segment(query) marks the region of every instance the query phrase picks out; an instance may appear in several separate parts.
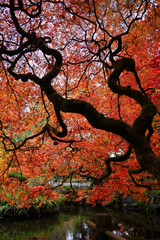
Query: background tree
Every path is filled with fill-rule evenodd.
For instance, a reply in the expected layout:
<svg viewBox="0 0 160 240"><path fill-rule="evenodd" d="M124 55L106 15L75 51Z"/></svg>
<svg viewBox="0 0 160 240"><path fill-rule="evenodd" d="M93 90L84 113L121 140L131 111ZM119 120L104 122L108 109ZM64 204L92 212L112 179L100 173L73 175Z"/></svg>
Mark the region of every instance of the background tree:
<svg viewBox="0 0 160 240"><path fill-rule="evenodd" d="M159 68L158 61L159 57L158 46L159 14L157 1L140 0L136 1L100 1L96 0L88 1L21 1L5 1L0 2L1 12L1 46L0 50L1 58L1 107L0 138L4 149L9 155L5 159L6 168L1 178L2 188L15 189L15 195L19 188L25 193L24 203L30 204L30 200L42 193L48 197L59 197L47 183L51 177L57 174L63 178L62 183L68 179L72 180L74 176L89 180L95 185L91 190L80 190L76 196L88 196L88 201L94 203L97 199L104 203L116 194L119 189L127 194L133 193L137 194L136 187L144 187L150 190L151 186L145 183L145 178L140 175L141 183L135 180L132 174L146 172L144 176L152 174L156 179L160 179L160 159L158 155L159 146L158 141L158 120ZM40 186L33 188L16 178L9 177L8 172L16 169L24 173L28 178L41 176ZM128 180L129 175L135 185ZM2 194L3 199L6 194Z"/></svg>

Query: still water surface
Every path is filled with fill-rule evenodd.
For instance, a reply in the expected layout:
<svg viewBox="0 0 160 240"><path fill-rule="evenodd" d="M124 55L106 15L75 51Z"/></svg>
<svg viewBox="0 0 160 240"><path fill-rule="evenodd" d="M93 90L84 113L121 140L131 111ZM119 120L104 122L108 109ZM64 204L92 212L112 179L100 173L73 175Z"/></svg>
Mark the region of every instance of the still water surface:
<svg viewBox="0 0 160 240"><path fill-rule="evenodd" d="M102 212L102 209L95 208L95 209L89 207L69 206L68 210L60 213L54 216L47 217L38 219L13 221L5 220L0 222L0 240L80 240L84 240L86 235L88 238L93 236L92 229L87 225L86 220L94 221L94 217L96 212ZM114 228L113 232L126 238L126 239L143 240L143 239L150 240L160 240L160 216L156 215L135 213L127 212L122 212L115 210L108 210L106 211L112 215L113 228Z"/></svg>

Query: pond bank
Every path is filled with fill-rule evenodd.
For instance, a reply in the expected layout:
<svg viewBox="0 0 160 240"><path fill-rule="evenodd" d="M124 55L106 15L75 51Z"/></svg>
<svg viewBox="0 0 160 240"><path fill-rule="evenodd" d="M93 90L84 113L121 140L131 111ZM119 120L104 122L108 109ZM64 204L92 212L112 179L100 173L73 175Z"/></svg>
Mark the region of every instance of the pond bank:
<svg viewBox="0 0 160 240"><path fill-rule="evenodd" d="M33 206L29 208L17 208L16 206L7 204L3 206L0 206L0 220L9 219L28 219L37 218L54 215L58 214L60 212L65 212L68 207L70 206L74 206L91 207L90 205L71 202L63 202L65 203L59 205L54 202L50 202L47 204L43 204L41 207L37 208ZM138 201L131 198L125 198L127 199L122 199L106 206L97 205L97 207L99 207L102 209L108 209L113 210L134 212L139 212L143 214L149 213L157 215L160 215L160 200L159 202L158 204L153 203L152 205L145 205Z"/></svg>
<svg viewBox="0 0 160 240"><path fill-rule="evenodd" d="M66 207L70 205L83 206L90 206L84 201L80 203L80 202L69 201L64 198L62 198L58 201L51 201L47 203L43 204L39 207L38 207L34 203L31 207L27 208L23 207L24 208L20 208L15 205L10 205L10 204L6 202L2 204L1 202L0 205L0 220L2 220L6 218L12 218L14 219L21 218L25 219L36 218L47 216L54 215L60 212L61 211L65 211ZM125 198L122 196L120 196L114 199L111 203L106 206L97 205L102 207L101 208L105 209L106 207L112 209L121 209L124 211L138 212L147 213L153 213L157 215L158 213L160 216L160 191L156 191L150 195L150 199L149 204L146 204L131 197Z"/></svg>
<svg viewBox="0 0 160 240"><path fill-rule="evenodd" d="M149 213L160 214L160 194L159 191L157 195L157 193L153 194L150 195L150 199L148 204L143 203L143 202L138 200L131 197L126 198L122 196L121 196L114 200L113 201L111 204L108 205L112 207L113 208L118 208L124 210L135 212Z"/></svg>
<svg viewBox="0 0 160 240"><path fill-rule="evenodd" d="M26 219L43 217L49 215L54 215L58 213L62 207L63 206L58 205L55 201L51 202L48 203L44 204L37 208L36 206L32 206L28 208L22 207L24 208L19 208L14 205L11 205L8 203L2 206L0 206L0 220L6 219L10 218L15 219L21 218Z"/></svg>

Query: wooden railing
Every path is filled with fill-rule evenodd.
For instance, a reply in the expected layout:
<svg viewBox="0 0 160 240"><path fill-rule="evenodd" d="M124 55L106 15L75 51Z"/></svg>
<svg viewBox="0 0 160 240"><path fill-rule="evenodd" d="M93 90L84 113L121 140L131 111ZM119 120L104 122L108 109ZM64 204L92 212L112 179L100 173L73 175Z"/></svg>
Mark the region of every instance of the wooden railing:
<svg viewBox="0 0 160 240"><path fill-rule="evenodd" d="M111 216L106 213L97 213L95 217L95 223L92 222L88 220L87 223L89 225L95 230L95 239L100 239L100 235L101 236L101 240L126 240L126 239L113 233L111 230L112 229L112 225ZM90 240L89 238L85 237L85 240Z"/></svg>

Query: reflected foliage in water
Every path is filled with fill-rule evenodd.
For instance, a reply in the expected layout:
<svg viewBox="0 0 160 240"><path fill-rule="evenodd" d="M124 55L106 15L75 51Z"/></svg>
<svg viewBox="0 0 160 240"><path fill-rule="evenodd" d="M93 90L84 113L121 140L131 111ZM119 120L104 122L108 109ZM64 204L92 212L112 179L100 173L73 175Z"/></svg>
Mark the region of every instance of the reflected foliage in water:
<svg viewBox="0 0 160 240"><path fill-rule="evenodd" d="M0 222L0 239L3 240L76 240L85 239L85 236L89 237L93 236L92 229L87 225L86 220L94 221L94 217L96 212L102 212L102 209L95 209L87 207L77 207L70 206L68 211L59 213L58 215L42 218L23 221L22 220L14 221L4 220ZM128 213L110 210L107 210L112 217L114 232L118 235L124 236L127 239L132 239L136 240L149 239L147 240L156 239L160 239L160 216L149 215L134 213Z"/></svg>
<svg viewBox="0 0 160 240"><path fill-rule="evenodd" d="M27 220L26 221L20 220L17 221L3 220L0 223L0 240L56 240L75 240L84 239L84 236L88 236L91 234L91 230L86 223L86 221L92 212L92 208L86 208L76 207L70 206L67 212L56 214L55 216L45 217L44 218Z"/></svg>

